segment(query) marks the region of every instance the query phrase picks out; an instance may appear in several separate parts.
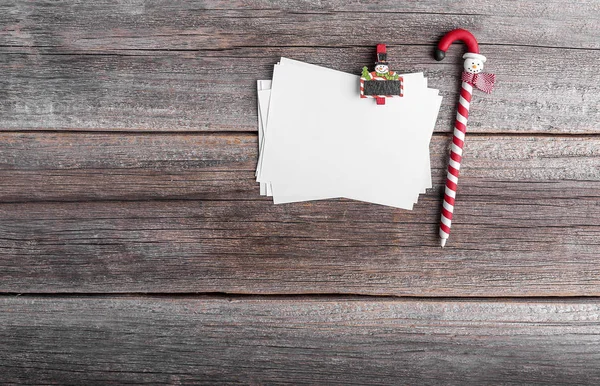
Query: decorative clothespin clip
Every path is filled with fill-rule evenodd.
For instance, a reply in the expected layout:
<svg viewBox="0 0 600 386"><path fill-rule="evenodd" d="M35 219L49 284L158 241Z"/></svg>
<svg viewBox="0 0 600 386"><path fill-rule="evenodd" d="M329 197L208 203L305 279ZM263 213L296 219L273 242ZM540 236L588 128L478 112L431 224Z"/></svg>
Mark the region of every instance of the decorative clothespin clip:
<svg viewBox="0 0 600 386"><path fill-rule="evenodd" d="M385 98L398 97L403 97L403 79L396 72L389 70L389 66L387 61L386 44L377 44L377 60L375 64L375 71L369 72L367 66L363 67L360 82L360 98L375 98L378 105L385 105Z"/></svg>

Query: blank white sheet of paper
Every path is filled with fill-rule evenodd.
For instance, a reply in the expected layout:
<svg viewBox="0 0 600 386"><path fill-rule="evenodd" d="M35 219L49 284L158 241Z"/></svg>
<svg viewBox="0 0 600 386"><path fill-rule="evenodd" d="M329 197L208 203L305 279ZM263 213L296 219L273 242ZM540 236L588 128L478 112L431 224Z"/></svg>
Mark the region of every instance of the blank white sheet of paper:
<svg viewBox="0 0 600 386"><path fill-rule="evenodd" d="M402 98L389 99L384 107L358 97L358 76L331 70L324 71L311 65L287 66L290 62L282 58L282 65L275 67L268 117L268 128L264 130L263 159L259 182L273 182L274 202L281 202L278 197L300 196L309 197L331 197L339 196L410 209L418 194L430 183L424 172L425 164L423 154L431 135L432 123L427 127L419 117L432 116L434 122L440 104L425 103L432 100L431 94L419 103L416 96L409 99L414 103L402 103ZM406 77L406 87L408 95L410 77Z"/></svg>

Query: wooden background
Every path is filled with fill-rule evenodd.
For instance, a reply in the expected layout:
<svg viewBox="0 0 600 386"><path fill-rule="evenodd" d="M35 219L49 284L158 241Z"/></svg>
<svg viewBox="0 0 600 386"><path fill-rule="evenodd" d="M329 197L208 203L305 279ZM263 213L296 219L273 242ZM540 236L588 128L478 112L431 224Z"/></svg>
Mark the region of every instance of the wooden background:
<svg viewBox="0 0 600 386"><path fill-rule="evenodd" d="M476 384L600 384L600 2L544 0L443 1L283 1L249 0L178 2L168 0L74 1L1 1L0 7L0 382L32 384L159 383ZM431 87L439 88L445 98L430 149L435 185L411 212L346 200L334 200L276 206L259 195L253 176L257 155L256 79L270 79L274 62L285 56L357 74L373 58L375 44L385 42L394 67L402 72L425 71ZM453 45L443 63L432 60L434 45L447 30L467 27L478 37L489 71L498 74L495 93L474 95L452 236L446 249L438 248L437 224L464 47Z"/></svg>

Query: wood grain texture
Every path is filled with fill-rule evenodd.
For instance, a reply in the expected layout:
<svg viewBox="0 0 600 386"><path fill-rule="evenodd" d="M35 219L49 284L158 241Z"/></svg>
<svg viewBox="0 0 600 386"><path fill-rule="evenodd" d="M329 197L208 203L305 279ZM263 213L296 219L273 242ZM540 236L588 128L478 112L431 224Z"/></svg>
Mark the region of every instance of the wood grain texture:
<svg viewBox="0 0 600 386"><path fill-rule="evenodd" d="M553 197L548 198L549 193L528 192L529 198L506 198L493 193L503 185L481 184L474 198L466 188L457 207L457 216L452 241L446 249L439 248L437 233L439 199L428 194L412 213L346 201L332 201L275 207L267 201L192 201L7 204L0 207L1 271L0 292L67 292L90 293L143 292L209 292L283 294L317 294L330 293L384 295L451 296L557 296L600 295L600 277L597 258L600 254L597 182L579 198L561 196L559 184ZM531 183L512 187L520 191L533 189ZM491 193L485 199L481 192Z"/></svg>
<svg viewBox="0 0 600 386"><path fill-rule="evenodd" d="M0 140L0 198L0 202L115 200L186 199L258 199L257 184L254 180L252 170L256 167L258 147L256 134L225 135L217 134L100 134L78 133L0 133Z"/></svg>
<svg viewBox="0 0 600 386"><path fill-rule="evenodd" d="M451 132L459 85L462 48L453 47L445 61L438 63L431 56L438 37L431 31L444 31L458 26L471 27L482 42L482 51L489 59L487 68L498 75L498 84L493 96L477 93L469 123L470 132L600 133L600 75L593 63L600 61L598 4L594 2L572 6L530 1L516 8L503 1L495 12L487 5L488 13L455 14L456 10L411 4L404 13L393 3L381 5L387 12L375 11L365 4L363 11L334 11L326 7L308 13L304 6L274 3L258 2L235 3L223 10L219 4L172 4L168 2L122 2L117 6L99 2L36 3L4 5L6 12L0 12L0 20L6 27L0 34L0 72L5 75L0 81L0 130L28 130L256 131L256 111L255 80L271 78L273 65L282 55L358 74L362 66L373 61L375 43L388 42L391 63L401 72L426 71L431 87L439 88L445 98L436 131ZM551 24L540 30L533 27L536 21ZM464 9L478 8L468 2ZM349 9L356 9L360 6L355 2ZM381 30L381 23L392 26Z"/></svg>
<svg viewBox="0 0 600 386"><path fill-rule="evenodd" d="M0 298L0 359L3 381L20 384L93 384L97 383L174 384L202 383L207 384L336 384L349 385L380 384L429 385L550 384L592 385L600 383L600 305L594 300L518 302L494 301L417 301L347 299L230 299L74 298Z"/></svg>
<svg viewBox="0 0 600 386"><path fill-rule="evenodd" d="M441 189L449 139L437 135L431 146L436 188L423 196L413 212L345 200L279 205L259 196L252 170L256 161L256 137L252 135L133 135L56 133L3 133L0 144L2 186L0 212L0 292L221 292L274 294L349 293L378 295L461 296L558 296L599 295L600 273L596 265L600 250L600 142L595 137L505 137L471 136L465 155L452 238L447 249L439 249L437 238ZM111 201L76 202L82 199Z"/></svg>
<svg viewBox="0 0 600 386"><path fill-rule="evenodd" d="M0 202L115 200L193 199L198 200L259 200L258 187L253 174L257 160L257 143L255 134L165 134L69 133L7 133L0 133ZM588 136L533 137L476 135L470 134L467 140L459 190L460 195L474 183L481 190L480 199L484 200L490 190L502 186L506 198L533 197L521 188L513 189L516 185L527 186L543 197L579 197L586 190L591 197L598 197L593 191L600 178L600 138ZM434 135L430 147L433 180L437 187L443 184L451 138L446 135ZM495 188L485 188L489 180ZM477 196L477 189L468 193Z"/></svg>
<svg viewBox="0 0 600 386"><path fill-rule="evenodd" d="M375 2L353 1L273 1L258 0L172 2L168 0L138 1L96 1L92 3L80 0L49 2L40 0L24 3L14 0L2 2L0 22L5 26L0 41L1 45L32 46L49 46L75 50L102 50L138 49L173 50L222 49L249 46L369 46L382 41L406 44L434 44L443 32L459 27L467 28L476 34L482 44L493 44L584 48L599 49L600 7L596 1L590 0L569 4L560 1L524 0L516 6L512 0L480 1L471 0L449 5L438 0L415 2L399 2L388 0Z"/></svg>

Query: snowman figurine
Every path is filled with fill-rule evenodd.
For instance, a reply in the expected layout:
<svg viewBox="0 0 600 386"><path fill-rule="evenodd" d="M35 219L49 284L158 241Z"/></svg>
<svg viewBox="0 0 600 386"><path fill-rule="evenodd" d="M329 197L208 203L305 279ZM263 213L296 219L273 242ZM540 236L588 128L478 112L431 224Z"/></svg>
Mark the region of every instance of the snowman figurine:
<svg viewBox="0 0 600 386"><path fill-rule="evenodd" d="M377 75L378 76L383 77L389 72L389 68L387 62L377 62L375 66L375 71Z"/></svg>
<svg viewBox="0 0 600 386"><path fill-rule="evenodd" d="M474 87L487 93L491 93L495 82L495 75L483 72L486 57L480 54L469 52L463 55L464 63L464 70L462 74L462 81L467 83Z"/></svg>
<svg viewBox="0 0 600 386"><path fill-rule="evenodd" d="M464 64L464 71L470 74L478 74L483 71L485 60L486 62L486 57L480 54L479 54L469 52L463 55L463 59L465 59Z"/></svg>

